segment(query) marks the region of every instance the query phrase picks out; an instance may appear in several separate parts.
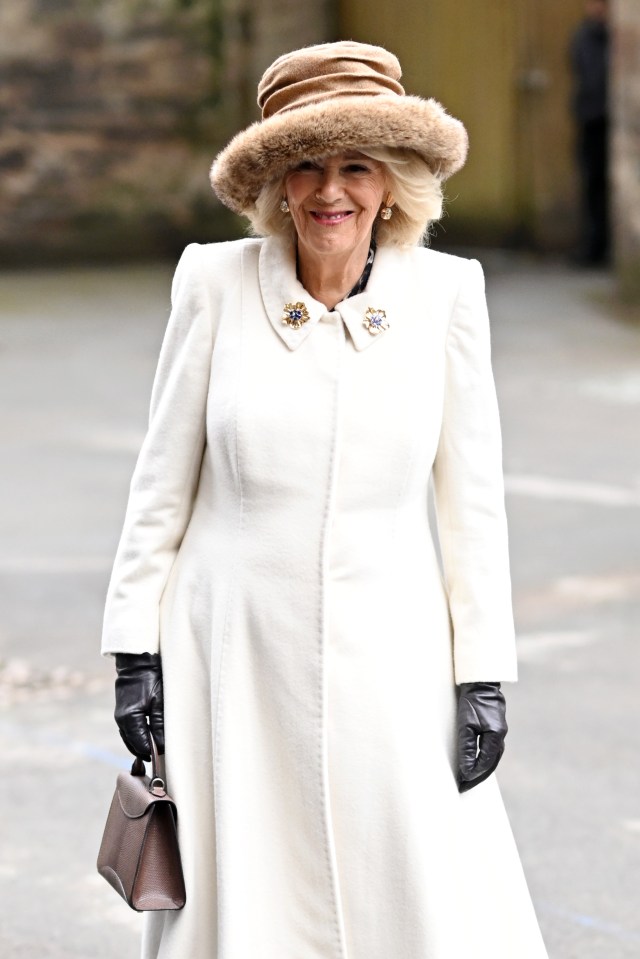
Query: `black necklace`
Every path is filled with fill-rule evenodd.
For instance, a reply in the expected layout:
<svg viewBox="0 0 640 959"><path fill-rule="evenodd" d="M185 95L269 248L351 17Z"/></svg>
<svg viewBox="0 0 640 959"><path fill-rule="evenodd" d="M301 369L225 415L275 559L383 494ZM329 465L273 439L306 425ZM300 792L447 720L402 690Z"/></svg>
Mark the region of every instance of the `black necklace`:
<svg viewBox="0 0 640 959"><path fill-rule="evenodd" d="M348 294L347 299L363 292L366 288L371 272L375 256L376 247L374 238L372 238L366 262L362 274L354 286Z"/></svg>
<svg viewBox="0 0 640 959"><path fill-rule="evenodd" d="M358 294L365 290L371 273L376 251L376 243L374 238L372 237L365 265L363 270L359 278L356 283L344 299L349 298ZM300 281L299 256L296 250L296 272L298 280Z"/></svg>

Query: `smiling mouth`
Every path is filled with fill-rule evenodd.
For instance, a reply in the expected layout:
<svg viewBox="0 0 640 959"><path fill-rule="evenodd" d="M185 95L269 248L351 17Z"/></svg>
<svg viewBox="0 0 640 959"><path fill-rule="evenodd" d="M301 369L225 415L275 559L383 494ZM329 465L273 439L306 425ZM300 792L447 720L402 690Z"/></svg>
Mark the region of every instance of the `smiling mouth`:
<svg viewBox="0 0 640 959"><path fill-rule="evenodd" d="M353 211L349 210L331 211L314 211L310 211L312 217L316 222L328 225L336 225L344 221L353 215Z"/></svg>

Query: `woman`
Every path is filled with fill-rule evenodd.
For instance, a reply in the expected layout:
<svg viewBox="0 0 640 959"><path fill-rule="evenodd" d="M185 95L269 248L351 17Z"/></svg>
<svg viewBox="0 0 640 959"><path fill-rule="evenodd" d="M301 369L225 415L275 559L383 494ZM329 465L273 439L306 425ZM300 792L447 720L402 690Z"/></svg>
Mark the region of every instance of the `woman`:
<svg viewBox="0 0 640 959"><path fill-rule="evenodd" d="M480 264L422 249L416 244L441 209L441 182L464 163L465 129L436 103L404 95L397 58L380 48L348 42L310 47L281 57L266 71L258 90L264 119L237 136L213 163L212 185L224 203L249 217L261 238L186 248L172 290L173 308L154 386L149 432L138 462L106 609L103 651L117 655L116 716L126 743L135 754L148 755L147 720L160 736L165 715L167 776L180 812L180 837L188 900L184 911L149 916L142 954L156 959L542 959L545 953L492 771L501 756L506 727L500 682L516 679L498 417L490 366L488 325ZM446 586L442 581L428 525L427 492L432 471Z"/></svg>

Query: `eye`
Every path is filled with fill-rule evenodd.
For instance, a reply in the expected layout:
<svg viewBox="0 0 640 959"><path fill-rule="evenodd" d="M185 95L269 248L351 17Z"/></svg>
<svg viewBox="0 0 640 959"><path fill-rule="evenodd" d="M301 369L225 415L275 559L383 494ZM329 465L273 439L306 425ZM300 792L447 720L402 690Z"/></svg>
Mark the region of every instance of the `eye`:
<svg viewBox="0 0 640 959"><path fill-rule="evenodd" d="M345 166L345 172L352 174L365 173L371 173L371 168L365 164L358 162L352 162Z"/></svg>
<svg viewBox="0 0 640 959"><path fill-rule="evenodd" d="M319 165L310 160L305 160L300 163L294 168L295 172L314 172L319 169Z"/></svg>

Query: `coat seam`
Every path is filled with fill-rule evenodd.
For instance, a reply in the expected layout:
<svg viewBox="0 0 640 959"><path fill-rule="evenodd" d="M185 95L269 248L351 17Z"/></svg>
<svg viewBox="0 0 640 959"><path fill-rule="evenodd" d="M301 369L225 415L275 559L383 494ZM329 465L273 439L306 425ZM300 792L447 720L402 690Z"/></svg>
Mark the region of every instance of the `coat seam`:
<svg viewBox="0 0 640 959"><path fill-rule="evenodd" d="M456 296L450 314L443 346L443 374L442 415L440 434L433 466L436 465L436 470L442 476L441 492L436 501L436 517L438 528L438 536L443 564L442 580L446 595L451 634L451 652L453 664L454 682L456 678L456 639L451 602L450 586L447 572L451 567L450 545L447 536L442 536L440 519L441 511L443 524L450 529L452 520L448 471L447 467L449 455L445 433L445 422L447 411L448 371L448 356L449 342L456 312L466 280L461 276ZM440 468L435 464L440 460Z"/></svg>
<svg viewBox="0 0 640 959"><path fill-rule="evenodd" d="M443 501L446 524L451 525L451 512L449 488L449 480L447 466L448 457L447 440L445 433L445 421L447 409L448 365L447 357L451 333L455 316L465 282L463 276L460 281L455 300L452 307L444 341L443 358L444 369L443 384L443 401L440 434L435 460L443 459L441 472L443 476L442 490L444 494ZM446 550L448 559L449 554L448 545L439 540L444 562ZM449 589L445 579L445 584L448 598L449 596ZM437 514L441 511L436 509Z"/></svg>
<svg viewBox="0 0 640 959"><path fill-rule="evenodd" d="M171 539L174 543L173 557L165 575L158 599L157 643L160 653L162 645L162 606L164 597L179 559L181 545L190 525L196 500L201 471L206 449L206 409L212 369L212 356L214 340L211 319L208 320L210 352L207 374L207 393L202 407L198 431L198 437L191 454L191 459L187 474L187 481L184 485L174 516ZM152 428L152 420L158 412L160 404L158 403L148 425L147 436ZM208 304L208 293L204 299Z"/></svg>
<svg viewBox="0 0 640 959"><path fill-rule="evenodd" d="M224 887L218 838L219 822L219 803L218 788L221 761L220 756L221 730L223 719L223 696L225 688L225 679L226 653L230 633L232 598L239 561L239 542L244 524L244 499L239 461L239 410L240 376L238 375L235 386L236 392L234 407L235 457L238 504L238 513L236 533L236 553L232 572L228 586L224 622L221 640L218 681L216 695L213 786L214 804L214 831L216 838L216 866L217 896ZM242 344L244 305L244 246L240 252L240 338L237 362L242 363ZM219 914L216 926L218 937L218 950L222 956L222 946L220 935Z"/></svg>
<svg viewBox="0 0 640 959"><path fill-rule="evenodd" d="M337 466L339 457L340 403L341 386L344 363L344 348L347 342L341 317L337 326L338 336L338 357L336 383L333 393L332 417L333 421L333 439L328 466L328 489L323 517L320 562L319 646L319 665L320 687L319 691L321 734L319 744L319 779L325 837L325 859L334 914L334 928L337 951L341 959L347 959L346 948L338 901L338 881L335 851L332 859L332 820L329 791L327 712L327 687L326 666L327 602L326 598L329 537L332 509L335 505L337 482Z"/></svg>

